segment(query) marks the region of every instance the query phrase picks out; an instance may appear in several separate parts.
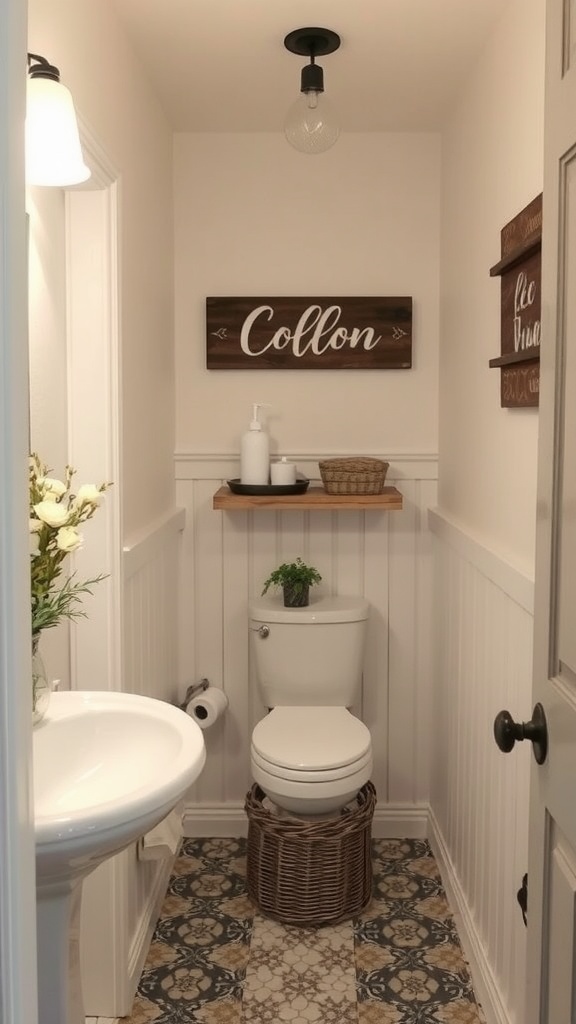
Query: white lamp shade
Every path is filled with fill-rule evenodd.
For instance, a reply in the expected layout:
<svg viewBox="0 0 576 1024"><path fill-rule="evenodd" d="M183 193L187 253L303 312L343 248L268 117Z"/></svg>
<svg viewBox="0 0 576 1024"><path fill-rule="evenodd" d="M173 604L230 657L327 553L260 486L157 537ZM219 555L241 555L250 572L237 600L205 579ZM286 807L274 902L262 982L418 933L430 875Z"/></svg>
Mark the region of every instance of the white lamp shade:
<svg viewBox="0 0 576 1024"><path fill-rule="evenodd" d="M61 83L46 77L31 77L27 83L26 146L26 182L31 185L54 186L64 187L86 181L90 176L90 171L83 160L75 111L70 91Z"/></svg>
<svg viewBox="0 0 576 1024"><path fill-rule="evenodd" d="M296 149L303 153L314 154L324 152L333 146L338 139L340 131L336 116L329 101L321 94L315 94L312 102L309 94L302 94L289 109L285 119L284 130L287 141Z"/></svg>

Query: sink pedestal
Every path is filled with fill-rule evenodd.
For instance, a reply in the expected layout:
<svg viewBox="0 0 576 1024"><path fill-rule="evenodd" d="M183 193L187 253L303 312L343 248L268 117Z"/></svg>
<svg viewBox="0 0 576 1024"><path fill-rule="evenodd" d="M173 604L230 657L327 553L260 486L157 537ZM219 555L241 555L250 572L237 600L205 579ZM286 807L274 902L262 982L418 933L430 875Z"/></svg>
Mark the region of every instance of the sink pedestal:
<svg viewBox="0 0 576 1024"><path fill-rule="evenodd" d="M69 691L53 694L47 716L34 728L33 739L37 903L39 1024L85 1024L81 982L79 946L81 892L84 878L102 862L125 849L160 822L178 804L203 767L206 755L203 735L197 723L178 708L153 698L113 691Z"/></svg>
<svg viewBox="0 0 576 1024"><path fill-rule="evenodd" d="M70 881L60 881L37 892L38 999L39 1015L39 1024L85 1024L79 952L82 878L76 878Z"/></svg>

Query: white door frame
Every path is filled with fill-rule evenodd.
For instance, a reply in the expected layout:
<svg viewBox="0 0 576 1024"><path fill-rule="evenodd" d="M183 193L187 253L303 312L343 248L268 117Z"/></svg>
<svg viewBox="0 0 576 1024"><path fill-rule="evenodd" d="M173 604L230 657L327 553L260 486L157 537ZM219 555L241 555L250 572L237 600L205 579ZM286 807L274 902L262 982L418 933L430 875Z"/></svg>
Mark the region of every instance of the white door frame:
<svg viewBox="0 0 576 1024"><path fill-rule="evenodd" d="M29 562L28 545L28 438L27 243L25 208L23 130L25 113L27 6L20 0L0 0L0 229L0 465L0 1020L7 1022L37 1023L35 875L31 780L31 688L22 682L31 678Z"/></svg>

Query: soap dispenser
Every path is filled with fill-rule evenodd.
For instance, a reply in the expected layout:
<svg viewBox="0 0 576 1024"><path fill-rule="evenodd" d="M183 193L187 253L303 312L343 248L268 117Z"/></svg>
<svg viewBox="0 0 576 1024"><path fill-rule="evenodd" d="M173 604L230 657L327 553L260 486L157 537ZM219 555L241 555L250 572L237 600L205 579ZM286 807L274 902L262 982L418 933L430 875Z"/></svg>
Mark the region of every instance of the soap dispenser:
<svg viewBox="0 0 576 1024"><path fill-rule="evenodd" d="M241 444L241 484L246 485L259 485L266 486L269 482L269 441L268 434L262 428L259 418L259 409L266 403L254 403L252 419L248 430L242 435Z"/></svg>

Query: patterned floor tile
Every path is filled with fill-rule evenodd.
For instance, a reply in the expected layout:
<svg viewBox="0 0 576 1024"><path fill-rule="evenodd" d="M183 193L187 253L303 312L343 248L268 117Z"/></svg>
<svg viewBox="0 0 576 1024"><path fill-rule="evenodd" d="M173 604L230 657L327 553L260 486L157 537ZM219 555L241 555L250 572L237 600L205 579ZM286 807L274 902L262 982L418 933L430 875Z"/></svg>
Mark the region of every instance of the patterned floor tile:
<svg viewBox="0 0 576 1024"><path fill-rule="evenodd" d="M252 1024L273 1024L277 1021L285 1021L294 1023L321 1021L331 1024L357 1023L353 935L351 922L315 930L282 925L256 914L254 921L249 964L243 990L243 1020Z"/></svg>
<svg viewBox="0 0 576 1024"><path fill-rule="evenodd" d="M361 1024L371 1024L382 1017L382 1003L386 1008L385 1024L477 1024L482 1019L472 988L469 971L463 955L437 867L427 842L423 840L374 840L373 844L374 894L371 906L355 923L355 950L359 1007Z"/></svg>
<svg viewBox="0 0 576 1024"><path fill-rule="evenodd" d="M247 963L254 910L245 893L245 845L242 841L213 839L196 842L184 840L182 854L177 861L140 983L132 1014L126 1024L224 1024L240 1024L242 987Z"/></svg>
<svg viewBox="0 0 576 1024"><path fill-rule="evenodd" d="M176 863L130 1018L124 1024L347 1024L482 1024L482 1014L474 998L470 978L436 864L426 840L373 840L373 902L355 921L319 928L287 927L256 912L245 891L245 839L187 840Z"/></svg>

